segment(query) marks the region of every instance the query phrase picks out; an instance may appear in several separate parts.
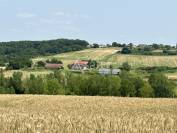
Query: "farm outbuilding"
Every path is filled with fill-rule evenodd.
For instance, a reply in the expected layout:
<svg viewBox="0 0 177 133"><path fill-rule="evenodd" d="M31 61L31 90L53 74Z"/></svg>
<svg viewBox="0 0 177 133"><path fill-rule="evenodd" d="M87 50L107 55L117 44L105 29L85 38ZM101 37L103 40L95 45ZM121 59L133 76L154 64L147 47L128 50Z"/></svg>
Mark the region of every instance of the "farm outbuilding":
<svg viewBox="0 0 177 133"><path fill-rule="evenodd" d="M47 63L45 66L46 69L63 69L63 64L59 64Z"/></svg>
<svg viewBox="0 0 177 133"><path fill-rule="evenodd" d="M99 74L106 75L119 75L121 71L120 69L112 69L103 68L99 69Z"/></svg>

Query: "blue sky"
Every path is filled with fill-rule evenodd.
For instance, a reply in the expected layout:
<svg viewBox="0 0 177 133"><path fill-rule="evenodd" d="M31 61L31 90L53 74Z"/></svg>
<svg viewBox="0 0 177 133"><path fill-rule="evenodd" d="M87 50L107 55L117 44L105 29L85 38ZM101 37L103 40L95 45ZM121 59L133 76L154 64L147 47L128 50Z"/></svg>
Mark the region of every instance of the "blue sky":
<svg viewBox="0 0 177 133"><path fill-rule="evenodd" d="M173 44L177 43L177 0L86 0L18 0L0 0L0 41L25 40L43 40L60 38L83 39L88 41L92 43L94 42L101 43L109 43L113 41L129 43L129 42L138 43L162 43Z"/></svg>

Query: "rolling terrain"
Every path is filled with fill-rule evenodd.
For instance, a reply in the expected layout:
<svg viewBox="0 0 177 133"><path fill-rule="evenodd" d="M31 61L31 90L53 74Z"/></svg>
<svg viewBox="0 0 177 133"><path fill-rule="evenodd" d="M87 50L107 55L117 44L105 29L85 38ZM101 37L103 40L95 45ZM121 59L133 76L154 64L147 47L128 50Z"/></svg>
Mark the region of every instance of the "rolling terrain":
<svg viewBox="0 0 177 133"><path fill-rule="evenodd" d="M177 65L177 56L154 56L136 55L129 55L117 54L118 50L119 51L121 50L118 48L99 48L95 49L88 49L81 51L65 53L52 56L44 57L39 57L32 60L35 62L39 60L44 60L52 58L56 58L62 60L64 63L66 65L76 60L87 60L89 59L96 60L102 64L100 65L108 65L112 64L118 66L122 65L123 62L129 62L133 68L141 67L146 66L163 66L176 67Z"/></svg>
<svg viewBox="0 0 177 133"><path fill-rule="evenodd" d="M119 67L123 64L121 63L128 62L132 67L133 68L143 67L152 66L160 66L177 67L177 56L155 56L135 55L128 55L118 54L116 53L122 49L118 48L97 48L95 49L91 48L93 49L88 49L80 51L64 53L51 56L45 56L39 57L32 59L34 65L37 61L50 59L52 58L56 58L60 60L64 63L65 68L67 71L67 65L72 63L76 61L77 60L88 60L90 59L95 60L99 62L99 66L108 67L110 66L110 64L114 66L115 67ZM47 74L53 72L49 70L28 69L30 70L23 69L25 70L19 70L24 73L24 77L27 76L29 76L31 73L36 75ZM175 73L166 73L167 76L171 79L177 79L177 72L173 72ZM9 71L5 72L6 77L7 76L11 76L14 71Z"/></svg>
<svg viewBox="0 0 177 133"><path fill-rule="evenodd" d="M35 95L37 96L27 95L20 96L14 95L0 95L0 131L3 132L20 132L18 133L28 132L32 133L41 132L45 133L50 132L63 132L67 133L76 132L118 132L125 132L138 133L147 132L166 133L168 132L173 133L177 132L177 99L150 99L128 98L104 97L88 97L66 96L43 96Z"/></svg>

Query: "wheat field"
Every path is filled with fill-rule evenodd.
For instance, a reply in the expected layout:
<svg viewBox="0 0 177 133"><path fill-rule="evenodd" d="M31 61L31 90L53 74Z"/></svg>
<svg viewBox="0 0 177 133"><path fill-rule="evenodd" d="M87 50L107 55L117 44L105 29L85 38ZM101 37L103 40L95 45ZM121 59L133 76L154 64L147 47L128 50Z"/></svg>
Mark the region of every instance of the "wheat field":
<svg viewBox="0 0 177 133"><path fill-rule="evenodd" d="M88 97L66 96L41 96L23 95L19 96L15 95L0 95L0 131L3 133L70 133L115 133L113 132L122 133L177 133L177 99L147 99L129 98L107 97Z"/></svg>

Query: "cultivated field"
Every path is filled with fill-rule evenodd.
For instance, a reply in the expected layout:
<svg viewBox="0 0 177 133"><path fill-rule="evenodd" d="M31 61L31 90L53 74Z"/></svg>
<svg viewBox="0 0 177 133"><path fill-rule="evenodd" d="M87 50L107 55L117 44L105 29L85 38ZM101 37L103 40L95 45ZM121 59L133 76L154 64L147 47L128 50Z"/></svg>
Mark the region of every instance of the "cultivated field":
<svg viewBox="0 0 177 133"><path fill-rule="evenodd" d="M99 66L109 67L111 63L114 67L118 67L122 65L122 63L127 62L132 66L132 68L142 67L149 66L162 66L177 67L177 56L153 56L133 55L128 55L116 54L118 53L116 52L121 50L118 48L98 48L96 49L88 49L81 51L71 52L60 54L59 54L52 56L40 57L33 59L34 65L37 61L41 60L45 60L53 58L56 58L62 61L63 61L66 70L67 68L68 70L67 65L72 63L76 61L77 60L90 60L88 59L96 60L99 62ZM39 75L48 74L52 72L53 71L43 69L39 70L38 69L36 70L19 70L24 73L24 77L28 76L31 74ZM170 73L166 75L171 79L177 79L177 73ZM8 77L12 75L14 71L6 71L4 75Z"/></svg>
<svg viewBox="0 0 177 133"><path fill-rule="evenodd" d="M53 73L53 71L44 69L38 70L40 69L36 70L12 70L4 71L5 78L6 77L12 77L13 73L16 72L22 72L23 74L22 80L23 79L24 79L28 77L30 77L31 74L33 74L37 76L42 75L46 75L52 73Z"/></svg>
<svg viewBox="0 0 177 133"><path fill-rule="evenodd" d="M55 132L62 133L60 132L71 133L88 133L92 132L95 133L108 132L112 133L116 132L121 133L144 133L148 132L155 133L177 133L177 99L149 99L127 98L105 97L87 97L65 96L32 96L28 95L24 96L8 95L0 95L0 131L4 133L14 132L15 133L22 133L26 132L33 133L48 133Z"/></svg>
<svg viewBox="0 0 177 133"><path fill-rule="evenodd" d="M59 54L52 56L44 57L40 57L33 59L33 61L34 63L40 60L48 60L46 59L56 58L63 61L64 65L67 67L67 65L76 61L77 60L90 60L88 59L96 60L100 62L104 62L102 61L109 56L110 56L114 55L117 51L121 51L120 50L119 48L98 48L96 49L88 49L81 51L71 52L60 54Z"/></svg>
<svg viewBox="0 0 177 133"><path fill-rule="evenodd" d="M99 48L97 49L87 49L82 51L72 52L62 54L54 55L56 56L43 57L35 58L33 61L35 62L39 60L44 60L49 59L54 57L59 59L63 61L66 66L68 66L66 65L73 62L76 60L87 59L85 60L91 59L99 61L101 65L108 65L112 64L116 66L118 66L122 65L123 62L128 62L130 63L132 67L137 68L135 67L150 66L163 66L176 67L177 65L177 56L152 56L134 55L128 55L116 54L118 53L116 52L121 50L117 48Z"/></svg>

